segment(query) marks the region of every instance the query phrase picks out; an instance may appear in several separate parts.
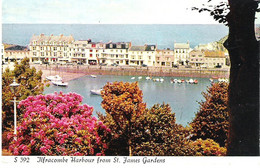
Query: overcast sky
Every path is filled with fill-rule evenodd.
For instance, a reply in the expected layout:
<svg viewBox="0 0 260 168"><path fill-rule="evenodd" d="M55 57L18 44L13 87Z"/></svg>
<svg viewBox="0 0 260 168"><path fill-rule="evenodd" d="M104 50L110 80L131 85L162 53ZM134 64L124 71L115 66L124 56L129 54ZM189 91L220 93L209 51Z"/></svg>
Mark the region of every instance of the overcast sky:
<svg viewBox="0 0 260 168"><path fill-rule="evenodd" d="M191 11L191 7L196 6L201 6L201 4L205 3L209 0L2 0L2 23L63 23L86 24L95 24L99 23L104 24L212 24L216 23L208 13L199 13L196 11ZM228 1L226 0L213 0L215 4L221 1ZM259 18L255 23L260 24ZM260 19L259 13L258 15Z"/></svg>

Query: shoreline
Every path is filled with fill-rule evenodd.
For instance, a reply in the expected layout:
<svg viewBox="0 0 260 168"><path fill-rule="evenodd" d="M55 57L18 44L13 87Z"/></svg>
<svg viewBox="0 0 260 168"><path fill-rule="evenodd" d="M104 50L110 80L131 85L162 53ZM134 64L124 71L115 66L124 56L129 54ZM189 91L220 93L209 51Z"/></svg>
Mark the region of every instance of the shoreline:
<svg viewBox="0 0 260 168"><path fill-rule="evenodd" d="M176 69L172 68L152 67L146 68L148 67L125 67L95 66L85 66L80 65L76 66L56 65L31 65L31 67L35 67L37 71L41 70L43 72L42 79L46 79L46 76L54 75L58 75L62 77L64 82L66 82L88 75L109 75L132 76L156 76L181 77L185 77L216 78L229 78L229 69L188 69L184 68Z"/></svg>

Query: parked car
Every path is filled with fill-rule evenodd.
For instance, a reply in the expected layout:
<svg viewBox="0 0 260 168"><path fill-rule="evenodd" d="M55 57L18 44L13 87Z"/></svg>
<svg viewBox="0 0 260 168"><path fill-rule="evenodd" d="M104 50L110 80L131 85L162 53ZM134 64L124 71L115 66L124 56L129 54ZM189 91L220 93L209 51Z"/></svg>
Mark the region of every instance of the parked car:
<svg viewBox="0 0 260 168"><path fill-rule="evenodd" d="M173 65L174 68L178 68L180 66L177 65Z"/></svg>
<svg viewBox="0 0 260 168"><path fill-rule="evenodd" d="M216 65L215 68L221 68L223 66L219 65Z"/></svg>
<svg viewBox="0 0 260 168"><path fill-rule="evenodd" d="M95 62L90 62L89 65L97 65L97 63Z"/></svg>
<svg viewBox="0 0 260 168"><path fill-rule="evenodd" d="M43 64L45 64L49 65L49 62L48 61L44 61Z"/></svg>
<svg viewBox="0 0 260 168"><path fill-rule="evenodd" d="M80 65L83 65L83 62L79 62L76 64Z"/></svg>
<svg viewBox="0 0 260 168"><path fill-rule="evenodd" d="M106 66L108 64L102 63L98 64L101 66Z"/></svg>
<svg viewBox="0 0 260 168"><path fill-rule="evenodd" d="M145 64L140 65L143 67L147 67L147 65Z"/></svg>
<svg viewBox="0 0 260 168"><path fill-rule="evenodd" d="M110 65L112 66L118 66L118 64L114 63L112 64Z"/></svg>

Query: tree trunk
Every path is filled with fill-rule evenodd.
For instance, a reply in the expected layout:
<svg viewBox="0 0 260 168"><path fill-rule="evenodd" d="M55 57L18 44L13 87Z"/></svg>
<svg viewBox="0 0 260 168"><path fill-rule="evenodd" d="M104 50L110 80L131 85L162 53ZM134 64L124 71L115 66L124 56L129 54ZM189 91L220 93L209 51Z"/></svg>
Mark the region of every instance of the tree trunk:
<svg viewBox="0 0 260 168"><path fill-rule="evenodd" d="M229 29L229 36L224 45L228 49L231 62L230 76L229 93L230 124L228 142L227 151L227 155L232 156L250 156L259 155L259 44L255 37L255 29L254 24L255 16L255 12L257 8L257 3L253 0L229 0L230 11L227 17Z"/></svg>

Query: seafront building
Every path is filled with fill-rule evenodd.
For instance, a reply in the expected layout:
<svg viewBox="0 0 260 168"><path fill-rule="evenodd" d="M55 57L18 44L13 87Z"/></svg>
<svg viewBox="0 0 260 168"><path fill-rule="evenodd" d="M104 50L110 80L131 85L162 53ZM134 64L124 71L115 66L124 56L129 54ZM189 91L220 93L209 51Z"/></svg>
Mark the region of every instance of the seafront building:
<svg viewBox="0 0 260 168"><path fill-rule="evenodd" d="M129 61L130 61L129 65L136 66L155 66L155 58L157 46L155 45L149 45L145 44L144 46L132 46L129 50Z"/></svg>
<svg viewBox="0 0 260 168"><path fill-rule="evenodd" d="M72 45L71 43L70 47L69 59L64 61L67 61L65 62L80 63L94 65L96 65L100 56L104 49L105 48L103 43L96 43L91 41L91 39L87 40L83 40L75 41Z"/></svg>
<svg viewBox="0 0 260 168"><path fill-rule="evenodd" d="M114 43L110 41L110 42L104 44L104 48L101 51L99 59L99 63L110 65L112 64L123 65L129 65L129 58L128 51L132 44L130 43L132 42L120 42Z"/></svg>
<svg viewBox="0 0 260 168"><path fill-rule="evenodd" d="M194 66L192 67L205 68L225 68L227 65L225 53L222 51L204 50L192 50L190 53L190 65Z"/></svg>
<svg viewBox="0 0 260 168"><path fill-rule="evenodd" d="M3 51L4 55L3 53L2 59L3 61L8 63L22 60L23 58L28 57L29 59L30 55L30 52L27 47L16 45L9 45L11 46L6 46L6 47Z"/></svg>
<svg viewBox="0 0 260 168"><path fill-rule="evenodd" d="M175 51L174 60L174 64L177 65L188 65L189 61L189 53L191 49L190 50L190 46L189 42L185 43L174 43L174 53Z"/></svg>
<svg viewBox="0 0 260 168"><path fill-rule="evenodd" d="M158 50L156 52L156 62L155 66L169 67L173 67L174 65L174 50L170 50L168 47L168 49Z"/></svg>
<svg viewBox="0 0 260 168"><path fill-rule="evenodd" d="M48 36L41 34L39 35L33 35L30 41L29 48L20 46L10 45L5 45L4 48L2 58L3 62L8 62L16 60L20 60L25 57L28 57L32 63L47 63L52 64L61 63L59 64L75 63L89 65L107 65L138 66L170 67L184 66L188 68L191 66L197 68L225 68L228 63L228 55L221 51L217 51L209 49L206 46L201 49L197 46L193 51L190 47L189 42L185 43L174 43L174 50L166 49L157 49L157 45L151 45L135 46L130 42L113 42L111 41L106 43L100 42L92 42L91 39L85 40L79 40L75 41L72 35L68 36L61 35L57 36L52 35Z"/></svg>
<svg viewBox="0 0 260 168"><path fill-rule="evenodd" d="M37 61L44 62L49 62L54 63L58 61L59 60L69 60L70 55L71 57L72 52L70 47L73 43L75 41L72 35L68 36L65 36L62 34L58 36L54 36L54 35L47 36L43 34L39 34L41 35L33 35L30 41L29 47L30 51L31 61L33 62Z"/></svg>

